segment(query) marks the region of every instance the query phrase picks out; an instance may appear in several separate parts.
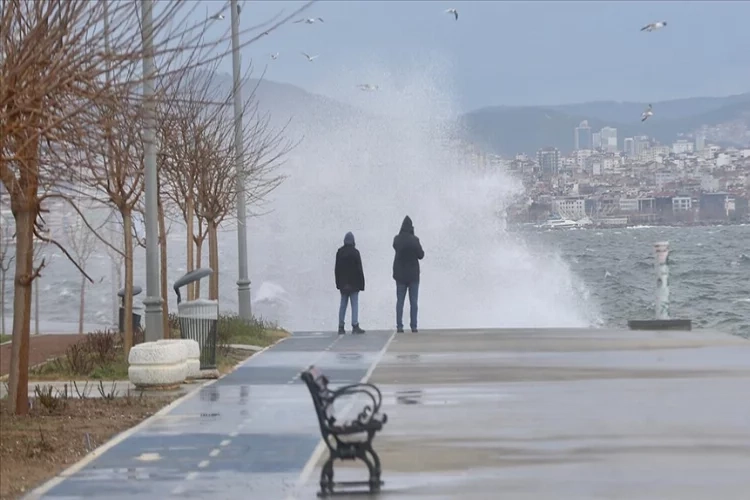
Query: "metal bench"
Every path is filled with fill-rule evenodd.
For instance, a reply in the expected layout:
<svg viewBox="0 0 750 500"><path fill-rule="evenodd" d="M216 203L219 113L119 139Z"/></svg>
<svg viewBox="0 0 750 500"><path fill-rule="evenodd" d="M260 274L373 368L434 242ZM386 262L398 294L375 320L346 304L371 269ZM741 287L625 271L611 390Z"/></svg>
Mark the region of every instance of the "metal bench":
<svg viewBox="0 0 750 500"><path fill-rule="evenodd" d="M329 456L321 470L319 498L345 492L341 491L334 492L335 487L369 486L370 493L379 492L382 485L380 460L371 443L376 433L382 429L387 420L387 415L380 413L382 398L380 390L372 384L363 383L348 385L335 389L328 388L329 379L313 366L300 375L307 386L311 395L320 427L322 437L329 450ZM337 460L362 460L367 466L369 473L369 481L356 481L334 482L333 462ZM347 421L338 421L333 413L334 402L338 397L362 395L369 398L355 419Z"/></svg>

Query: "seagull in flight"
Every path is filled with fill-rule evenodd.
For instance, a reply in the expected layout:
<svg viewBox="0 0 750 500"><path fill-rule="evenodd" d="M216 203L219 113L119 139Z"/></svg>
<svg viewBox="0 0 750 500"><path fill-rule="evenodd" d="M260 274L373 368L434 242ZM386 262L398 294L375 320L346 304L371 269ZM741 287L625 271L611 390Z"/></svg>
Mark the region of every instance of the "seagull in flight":
<svg viewBox="0 0 750 500"><path fill-rule="evenodd" d="M652 23L646 25L646 26L642 27L640 31L644 31L651 32L662 28L668 25L666 21L660 21L658 22Z"/></svg>
<svg viewBox="0 0 750 500"><path fill-rule="evenodd" d="M452 14L457 22L458 18L458 13L457 9L453 8L452 8L445 10L445 13Z"/></svg>
<svg viewBox="0 0 750 500"><path fill-rule="evenodd" d="M270 56L272 60L277 60L279 56L279 52L275 52L277 53L271 53Z"/></svg>
<svg viewBox="0 0 750 500"><path fill-rule="evenodd" d="M379 86L378 85L366 84L360 84L359 83L358 88L363 91L374 91L379 90Z"/></svg>
<svg viewBox="0 0 750 500"><path fill-rule="evenodd" d="M217 13L209 18L209 19L214 20L222 20L225 18L223 14L219 13Z"/></svg>
<svg viewBox="0 0 750 500"><path fill-rule="evenodd" d="M316 18L304 18L294 22L295 24L298 23L313 24L318 21L322 23L325 21L321 18L320 17Z"/></svg>
<svg viewBox="0 0 750 500"><path fill-rule="evenodd" d="M303 55L307 58L309 62L313 62L313 60L320 56L318 55L311 56L304 52L302 52L302 56Z"/></svg>
<svg viewBox="0 0 750 500"><path fill-rule="evenodd" d="M642 113L642 117L641 121L643 122L647 120L649 117L653 116L652 106L653 105L649 104L647 109Z"/></svg>

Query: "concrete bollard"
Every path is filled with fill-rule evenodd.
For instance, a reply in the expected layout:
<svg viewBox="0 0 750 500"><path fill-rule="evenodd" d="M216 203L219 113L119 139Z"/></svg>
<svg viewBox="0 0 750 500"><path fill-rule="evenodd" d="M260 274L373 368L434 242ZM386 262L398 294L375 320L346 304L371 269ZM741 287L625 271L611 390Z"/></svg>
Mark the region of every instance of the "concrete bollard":
<svg viewBox="0 0 750 500"><path fill-rule="evenodd" d="M184 344L176 343L144 342L131 348L128 359L129 364L128 373L129 379L136 387L146 389L169 389L177 387L185 381L188 369L187 358L187 350Z"/></svg>
<svg viewBox="0 0 750 500"><path fill-rule="evenodd" d="M659 242L654 244L655 250L655 267L657 278L655 309L655 318L658 320L669 320L669 264L668 260L669 252L669 242Z"/></svg>
<svg viewBox="0 0 750 500"><path fill-rule="evenodd" d="M186 379L196 379L201 377L200 362L200 347L197 341L190 339L161 339L156 342L162 344L181 344L185 350L187 369Z"/></svg>

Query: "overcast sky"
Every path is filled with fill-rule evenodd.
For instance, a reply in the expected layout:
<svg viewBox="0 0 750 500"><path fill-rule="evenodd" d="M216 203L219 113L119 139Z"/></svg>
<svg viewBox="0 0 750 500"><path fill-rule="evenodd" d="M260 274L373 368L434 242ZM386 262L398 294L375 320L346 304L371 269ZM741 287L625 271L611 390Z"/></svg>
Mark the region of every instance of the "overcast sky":
<svg viewBox="0 0 750 500"><path fill-rule="evenodd" d="M257 66L268 66L266 77L339 99L350 100L349 89L357 83L393 84L403 75L427 74L438 84L450 89L453 98L464 111L488 105L557 104L595 100L620 100L653 101L682 97L725 95L750 91L750 1L677 1L657 2L635 1L612 2L591 0L576 2L552 1L499 2L353 1L318 1L303 16L324 18L324 24L289 24L244 49L243 62L252 59ZM244 1L241 19L243 27L263 22L283 10L287 15L305 2ZM643 24L666 19L668 27L653 33L639 32ZM195 13L221 9L225 2L204 0ZM459 10L458 22L443 11L452 6ZM300 53L320 54L311 64ZM228 57L221 69L231 73L231 62ZM279 60L270 61L269 53L280 52Z"/></svg>

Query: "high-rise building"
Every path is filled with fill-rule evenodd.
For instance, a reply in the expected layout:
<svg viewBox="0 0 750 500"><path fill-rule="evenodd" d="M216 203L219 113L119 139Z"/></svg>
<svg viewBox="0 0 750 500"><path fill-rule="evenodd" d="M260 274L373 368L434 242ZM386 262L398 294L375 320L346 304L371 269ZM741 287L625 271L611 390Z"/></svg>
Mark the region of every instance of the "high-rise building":
<svg viewBox="0 0 750 500"><path fill-rule="evenodd" d="M546 174L557 175L560 169L561 157L559 150L553 147L547 147L539 150L537 153L537 160L542 174Z"/></svg>
<svg viewBox="0 0 750 500"><path fill-rule="evenodd" d="M705 135L701 134L697 134L695 138L695 151L699 152L704 150L705 148Z"/></svg>
<svg viewBox="0 0 750 500"><path fill-rule="evenodd" d="M605 127L600 130L601 144L601 149L607 152L614 153L618 151L617 129L610 127Z"/></svg>
<svg viewBox="0 0 750 500"><path fill-rule="evenodd" d="M639 156L643 154L650 146L650 142L649 137L644 135L645 136L635 136L634 141L635 156Z"/></svg>
<svg viewBox="0 0 750 500"><path fill-rule="evenodd" d="M588 150L592 149L592 133L587 121L585 120L580 123L580 125L575 128L574 138L575 144L575 150Z"/></svg>
<svg viewBox="0 0 750 500"><path fill-rule="evenodd" d="M600 131L592 134L592 148L596 150L597 150L601 149L602 145L602 140Z"/></svg>
<svg viewBox="0 0 750 500"><path fill-rule="evenodd" d="M630 157L636 156L635 155L635 143L634 138L625 138L624 141L623 150L626 155Z"/></svg>

